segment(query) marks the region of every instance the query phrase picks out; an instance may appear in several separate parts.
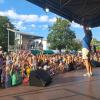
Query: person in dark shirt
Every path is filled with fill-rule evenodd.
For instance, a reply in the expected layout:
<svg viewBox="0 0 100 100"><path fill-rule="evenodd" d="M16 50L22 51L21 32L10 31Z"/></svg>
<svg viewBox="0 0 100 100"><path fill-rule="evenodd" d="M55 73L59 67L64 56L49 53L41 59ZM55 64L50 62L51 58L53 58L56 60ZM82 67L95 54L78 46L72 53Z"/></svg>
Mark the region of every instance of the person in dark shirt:
<svg viewBox="0 0 100 100"><path fill-rule="evenodd" d="M82 76L87 76L91 77L92 75L92 66L90 60L90 56L91 48L90 44L92 39L92 33L88 26L83 26L85 35L82 41L82 56L84 63L84 64L86 67L87 73Z"/></svg>

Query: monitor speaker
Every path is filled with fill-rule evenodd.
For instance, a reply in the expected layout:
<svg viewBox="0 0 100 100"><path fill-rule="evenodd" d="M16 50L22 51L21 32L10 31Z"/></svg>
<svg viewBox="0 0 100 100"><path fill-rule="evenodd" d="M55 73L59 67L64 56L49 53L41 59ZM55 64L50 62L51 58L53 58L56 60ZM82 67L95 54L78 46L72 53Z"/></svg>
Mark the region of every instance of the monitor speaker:
<svg viewBox="0 0 100 100"><path fill-rule="evenodd" d="M31 71L29 79L29 85L32 86L46 86L50 84L52 79L48 73L42 69L38 69L34 71Z"/></svg>

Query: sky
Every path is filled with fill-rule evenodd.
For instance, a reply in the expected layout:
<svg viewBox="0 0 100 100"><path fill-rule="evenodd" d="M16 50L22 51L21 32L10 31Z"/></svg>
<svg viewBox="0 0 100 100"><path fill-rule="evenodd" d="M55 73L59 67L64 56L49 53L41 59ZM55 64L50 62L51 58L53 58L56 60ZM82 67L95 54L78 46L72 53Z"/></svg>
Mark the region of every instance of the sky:
<svg viewBox="0 0 100 100"><path fill-rule="evenodd" d="M12 24L14 24L15 27L21 31L24 32L35 35L42 36L43 36L45 40L46 39L48 35L49 31L48 30L48 26L54 25L52 24L56 21L56 17L62 17L60 16L59 16L51 12L46 13L43 9L25 0L0 0L0 16L7 16L10 20ZM84 36L84 32L82 26L81 26L78 24L74 22L72 22L70 27L75 33L77 38L81 40ZM93 38L95 38L100 41L100 27L96 27L91 29L93 34Z"/></svg>

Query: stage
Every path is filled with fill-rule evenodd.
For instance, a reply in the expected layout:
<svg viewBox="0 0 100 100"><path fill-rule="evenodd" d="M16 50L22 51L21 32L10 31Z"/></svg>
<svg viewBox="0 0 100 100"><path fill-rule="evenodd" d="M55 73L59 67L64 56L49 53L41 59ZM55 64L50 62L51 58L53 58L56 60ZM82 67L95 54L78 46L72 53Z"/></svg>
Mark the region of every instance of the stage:
<svg viewBox="0 0 100 100"><path fill-rule="evenodd" d="M85 70L80 70L69 72L67 72L63 74L57 75L53 78L52 82L49 86L45 87L41 87L27 86L20 85L20 86L8 88L6 89L0 89L0 100L100 100L100 68L94 68L94 76L90 78L82 76L84 75Z"/></svg>

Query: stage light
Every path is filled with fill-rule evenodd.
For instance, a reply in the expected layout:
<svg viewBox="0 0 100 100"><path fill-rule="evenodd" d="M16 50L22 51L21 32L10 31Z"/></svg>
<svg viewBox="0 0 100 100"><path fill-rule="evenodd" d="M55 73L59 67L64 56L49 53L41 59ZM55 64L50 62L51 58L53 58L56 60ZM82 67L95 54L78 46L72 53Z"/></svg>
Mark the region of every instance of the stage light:
<svg viewBox="0 0 100 100"><path fill-rule="evenodd" d="M90 30L93 28L89 27L89 31Z"/></svg>
<svg viewBox="0 0 100 100"><path fill-rule="evenodd" d="M49 8L46 7L45 10L46 14L47 13L49 12Z"/></svg>

